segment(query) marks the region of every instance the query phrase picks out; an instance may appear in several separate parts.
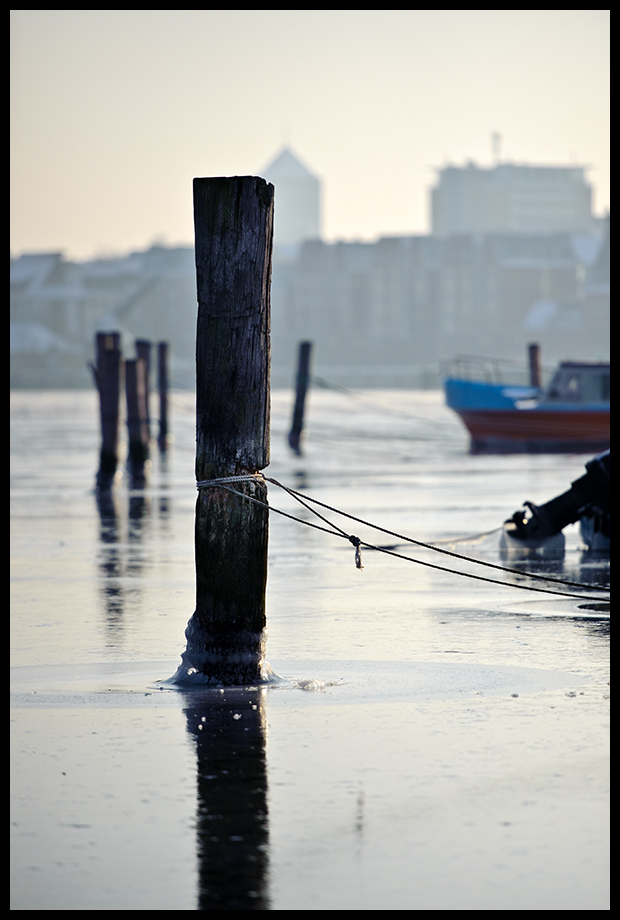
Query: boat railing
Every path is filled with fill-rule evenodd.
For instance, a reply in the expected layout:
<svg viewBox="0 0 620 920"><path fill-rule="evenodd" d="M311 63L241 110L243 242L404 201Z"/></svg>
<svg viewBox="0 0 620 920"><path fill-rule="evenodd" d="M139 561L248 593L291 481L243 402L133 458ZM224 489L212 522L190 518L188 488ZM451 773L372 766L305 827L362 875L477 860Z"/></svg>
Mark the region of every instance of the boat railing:
<svg viewBox="0 0 620 920"><path fill-rule="evenodd" d="M467 355L459 355L441 362L441 373L443 378L458 379L496 385L530 386L530 367L527 362L514 359L495 358ZM553 372L553 369L541 368L542 381L543 387Z"/></svg>

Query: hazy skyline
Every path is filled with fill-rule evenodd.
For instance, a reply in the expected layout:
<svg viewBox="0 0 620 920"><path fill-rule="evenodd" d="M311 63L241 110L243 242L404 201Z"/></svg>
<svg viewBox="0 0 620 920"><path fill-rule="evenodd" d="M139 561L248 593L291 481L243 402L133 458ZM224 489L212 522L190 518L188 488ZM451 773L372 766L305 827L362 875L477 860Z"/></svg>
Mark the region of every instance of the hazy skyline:
<svg viewBox="0 0 620 920"><path fill-rule="evenodd" d="M473 160L484 166L492 163L492 134L500 134L502 159L523 163L588 166L597 215L609 209L609 10L222 11L218 10L12 10L11 21L11 252L59 250L76 259L143 248L154 242L193 244L191 185L194 176L258 174L286 142L323 181L323 234L326 239L374 239L381 235L429 232L429 191L437 167Z"/></svg>

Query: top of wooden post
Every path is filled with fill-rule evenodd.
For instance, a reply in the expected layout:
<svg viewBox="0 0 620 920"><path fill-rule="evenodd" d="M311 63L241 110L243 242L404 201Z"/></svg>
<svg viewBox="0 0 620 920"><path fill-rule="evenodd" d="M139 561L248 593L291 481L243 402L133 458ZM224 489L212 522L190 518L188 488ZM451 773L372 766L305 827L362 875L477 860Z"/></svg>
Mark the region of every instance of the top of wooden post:
<svg viewBox="0 0 620 920"><path fill-rule="evenodd" d="M196 356L197 438L196 475L199 480L263 469L269 462L270 366L270 296L274 187L259 176L195 178L193 183L198 309Z"/></svg>

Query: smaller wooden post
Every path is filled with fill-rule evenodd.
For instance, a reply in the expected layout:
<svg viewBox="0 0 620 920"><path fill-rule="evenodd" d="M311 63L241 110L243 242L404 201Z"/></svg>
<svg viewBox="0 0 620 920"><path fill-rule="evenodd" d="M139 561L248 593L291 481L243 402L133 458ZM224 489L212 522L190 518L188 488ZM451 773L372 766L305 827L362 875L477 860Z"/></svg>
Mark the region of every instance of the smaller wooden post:
<svg viewBox="0 0 620 920"><path fill-rule="evenodd" d="M299 344L298 367L296 381L296 396L293 415L292 424L288 439L291 449L299 456L301 452L300 444L303 427L305 401L310 379L309 371L312 342L304 341Z"/></svg>
<svg viewBox="0 0 620 920"><path fill-rule="evenodd" d="M101 431L102 441L100 455L100 463L95 486L99 492L111 489L116 472L118 460L119 410L122 360L121 356L120 333L116 332L103 333L96 333L96 365L90 365L99 394Z"/></svg>
<svg viewBox="0 0 620 920"><path fill-rule="evenodd" d="M168 345L169 343L162 341L158 343L158 381L159 403L160 407L159 416L159 425L158 444L161 451L165 451L167 447L168 429Z"/></svg>
<svg viewBox="0 0 620 920"><path fill-rule="evenodd" d="M145 421L147 428L149 439L151 434L150 421L150 391L151 369L151 342L144 339L137 339L135 342L136 356L144 361L145 393Z"/></svg>
<svg viewBox="0 0 620 920"><path fill-rule="evenodd" d="M540 389L541 385L540 351L538 343L532 343L528 345L529 364L530 386L535 387Z"/></svg>
<svg viewBox="0 0 620 920"><path fill-rule="evenodd" d="M145 364L142 358L127 360L125 364L128 437L129 442L128 451L128 467L132 486L140 488L145 483L145 464L149 455L149 440L146 419L145 392Z"/></svg>

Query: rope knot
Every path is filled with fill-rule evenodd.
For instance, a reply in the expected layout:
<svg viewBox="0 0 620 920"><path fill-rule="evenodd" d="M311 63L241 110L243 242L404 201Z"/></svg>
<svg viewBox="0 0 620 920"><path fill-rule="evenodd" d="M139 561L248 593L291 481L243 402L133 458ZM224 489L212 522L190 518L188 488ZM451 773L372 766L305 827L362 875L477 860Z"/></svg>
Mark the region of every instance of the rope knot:
<svg viewBox="0 0 620 920"><path fill-rule="evenodd" d="M361 558L361 548L360 550L361 543L360 539L354 535L348 535L348 539L355 548L355 564L358 569L363 569Z"/></svg>

